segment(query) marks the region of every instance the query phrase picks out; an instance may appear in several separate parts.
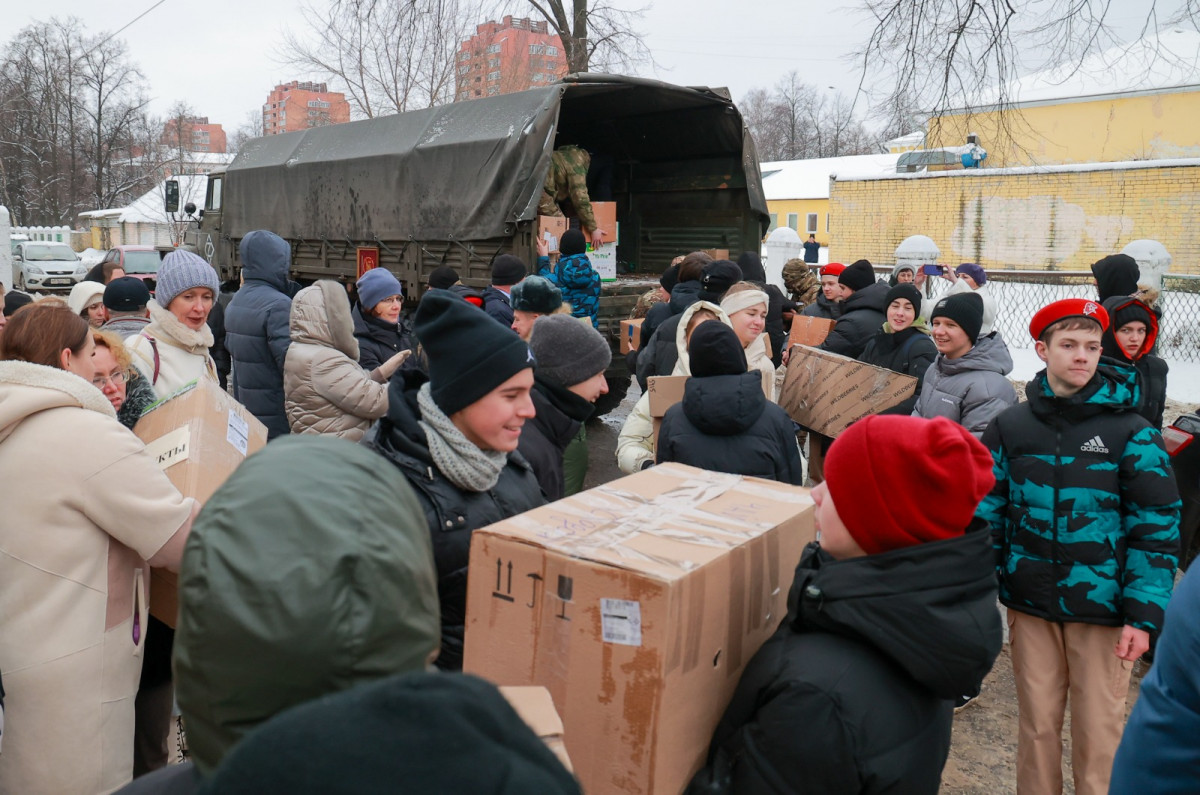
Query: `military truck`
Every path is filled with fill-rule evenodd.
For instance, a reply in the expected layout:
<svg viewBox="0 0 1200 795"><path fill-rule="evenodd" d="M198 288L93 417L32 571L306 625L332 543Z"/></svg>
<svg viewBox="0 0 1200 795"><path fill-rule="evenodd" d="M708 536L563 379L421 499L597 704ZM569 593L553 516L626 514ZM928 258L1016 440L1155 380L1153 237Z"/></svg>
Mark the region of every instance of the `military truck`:
<svg viewBox="0 0 1200 795"><path fill-rule="evenodd" d="M235 281L240 268L237 244L254 229L270 229L292 244L292 277L303 283L322 278L356 280L361 256L374 257L404 283L409 301L415 302L423 291L427 274L440 265L455 267L466 285L486 287L495 255L514 254L536 269L537 206L554 148L573 143L605 157L612 166L611 193L618 210L620 279L605 284L598 326L618 352L619 322L675 256L696 249L757 250L769 222L754 143L725 89L691 88L624 76L578 73L554 85L411 112L255 139L244 145L230 166L209 175L205 205L198 224L185 243L210 261L225 280ZM614 354L609 393L601 412L622 400L630 380L622 357Z"/></svg>

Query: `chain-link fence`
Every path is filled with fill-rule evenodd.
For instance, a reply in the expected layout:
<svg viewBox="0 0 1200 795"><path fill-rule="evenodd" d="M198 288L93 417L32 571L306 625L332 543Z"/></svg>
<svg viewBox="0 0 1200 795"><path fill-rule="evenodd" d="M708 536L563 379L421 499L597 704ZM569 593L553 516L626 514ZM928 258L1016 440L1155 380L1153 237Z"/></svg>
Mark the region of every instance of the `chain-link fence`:
<svg viewBox="0 0 1200 795"><path fill-rule="evenodd" d="M1095 298L1096 292L1090 271L1051 272L988 270L988 286L997 303L998 313L995 325L1009 346L1015 348L1030 348L1033 344L1028 331L1029 322L1036 311L1047 304L1063 298ZM1162 312L1156 354L1169 361L1200 362L1200 277L1168 274L1164 280L1164 287L1157 305ZM935 300L948 288L949 282L941 278L928 278L922 292Z"/></svg>

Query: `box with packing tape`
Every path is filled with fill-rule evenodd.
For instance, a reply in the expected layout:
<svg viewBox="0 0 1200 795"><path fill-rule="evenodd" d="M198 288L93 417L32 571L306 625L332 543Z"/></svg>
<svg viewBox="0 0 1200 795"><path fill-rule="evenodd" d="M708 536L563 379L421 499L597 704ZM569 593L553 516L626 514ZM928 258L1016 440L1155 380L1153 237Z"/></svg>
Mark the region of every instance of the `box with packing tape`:
<svg viewBox="0 0 1200 795"><path fill-rule="evenodd" d="M248 456L264 447L267 441L267 428L213 381L200 378L152 405L134 426L134 433L145 443L147 453L153 457L181 493L203 504ZM178 611L177 576L168 570L155 568L151 573L150 613L173 628Z"/></svg>
<svg viewBox="0 0 1200 795"><path fill-rule="evenodd" d="M676 464L663 464L475 531L471 540L464 669L501 685L541 685L548 689L562 718L567 750L585 792L679 793L704 760L712 735L746 664L786 615L786 598L803 546L814 538L813 505L806 489L763 480L707 471Z"/></svg>
<svg viewBox="0 0 1200 795"><path fill-rule="evenodd" d="M778 402L796 422L817 433L833 438L858 419L897 405L915 392L917 381L915 377L860 362L854 359L805 346L795 346L790 349L787 371Z"/></svg>

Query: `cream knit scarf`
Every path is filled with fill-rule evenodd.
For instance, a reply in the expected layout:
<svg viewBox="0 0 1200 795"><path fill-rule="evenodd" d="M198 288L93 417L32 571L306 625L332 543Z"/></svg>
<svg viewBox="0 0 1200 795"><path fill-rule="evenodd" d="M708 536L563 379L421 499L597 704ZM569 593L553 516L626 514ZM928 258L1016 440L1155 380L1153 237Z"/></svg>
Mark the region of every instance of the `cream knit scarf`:
<svg viewBox="0 0 1200 795"><path fill-rule="evenodd" d="M433 400L429 383L425 383L419 388L418 401L421 416L420 425L425 432L430 453L435 465L454 486L472 492L481 492L489 490L495 486L508 458L506 452L482 450L469 440L440 409Z"/></svg>

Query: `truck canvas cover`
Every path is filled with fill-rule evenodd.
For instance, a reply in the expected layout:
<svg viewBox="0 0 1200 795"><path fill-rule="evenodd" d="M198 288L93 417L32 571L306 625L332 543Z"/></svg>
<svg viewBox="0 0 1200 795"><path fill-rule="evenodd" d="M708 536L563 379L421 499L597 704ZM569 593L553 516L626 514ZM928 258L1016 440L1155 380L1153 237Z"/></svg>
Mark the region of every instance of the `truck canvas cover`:
<svg viewBox="0 0 1200 795"><path fill-rule="evenodd" d="M254 139L247 143L227 170L224 233L236 239L257 228L268 228L287 239L366 240L479 240L512 235L517 222L533 220L554 147L568 142L644 164L738 157L743 171L735 180L745 187L751 207L767 220L754 146L732 102L724 92L608 75L586 74L552 86L349 123ZM570 114L560 114L565 103L570 105Z"/></svg>

